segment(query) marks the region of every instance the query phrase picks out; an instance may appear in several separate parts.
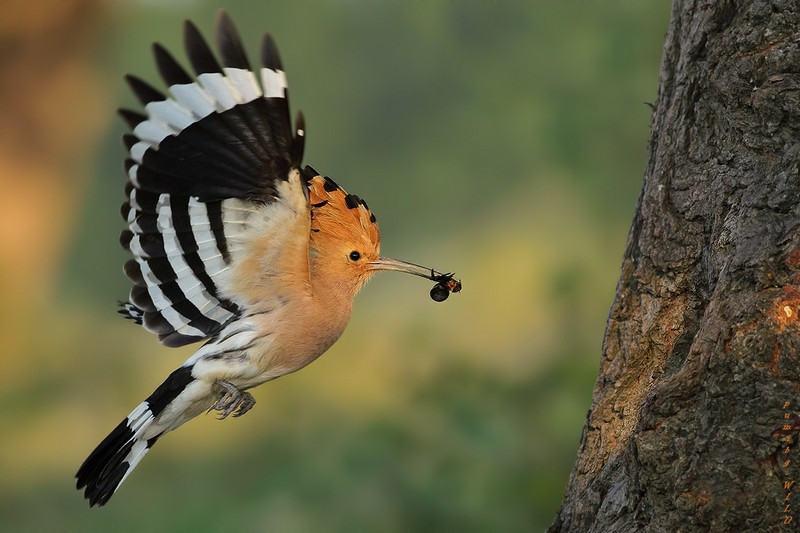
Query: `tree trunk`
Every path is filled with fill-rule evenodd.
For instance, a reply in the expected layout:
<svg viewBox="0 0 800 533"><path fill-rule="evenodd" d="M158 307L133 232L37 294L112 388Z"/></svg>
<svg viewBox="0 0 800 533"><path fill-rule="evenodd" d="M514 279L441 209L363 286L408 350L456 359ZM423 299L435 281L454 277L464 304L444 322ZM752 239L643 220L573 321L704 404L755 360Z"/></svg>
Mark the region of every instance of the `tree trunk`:
<svg viewBox="0 0 800 533"><path fill-rule="evenodd" d="M549 531L765 531L794 529L800 521L800 423L795 415L800 409L800 119L800 5L795 1L737 0L727 1L675 0L665 46L644 182L624 254L621 276L609 316L593 400L562 507Z"/></svg>

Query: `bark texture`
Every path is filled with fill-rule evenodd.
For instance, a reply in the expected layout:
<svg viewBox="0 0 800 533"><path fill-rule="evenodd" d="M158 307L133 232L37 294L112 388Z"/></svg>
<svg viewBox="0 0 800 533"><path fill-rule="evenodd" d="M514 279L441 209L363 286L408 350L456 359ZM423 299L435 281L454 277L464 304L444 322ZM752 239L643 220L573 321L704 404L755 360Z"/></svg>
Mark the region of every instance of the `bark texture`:
<svg viewBox="0 0 800 533"><path fill-rule="evenodd" d="M795 1L722 1L676 0L666 40L650 141L650 155L603 344L601 367L578 455L561 509L549 531L609 532L648 531L774 531L794 528L800 520L800 485L786 489L785 482L800 481L797 412L800 408L800 87L800 4Z"/></svg>

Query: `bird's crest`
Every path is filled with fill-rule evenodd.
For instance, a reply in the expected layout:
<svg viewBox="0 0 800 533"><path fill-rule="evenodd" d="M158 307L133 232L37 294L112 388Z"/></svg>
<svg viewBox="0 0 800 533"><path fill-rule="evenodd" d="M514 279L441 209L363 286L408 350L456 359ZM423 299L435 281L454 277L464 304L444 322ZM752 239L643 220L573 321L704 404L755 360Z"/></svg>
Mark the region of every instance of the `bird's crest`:
<svg viewBox="0 0 800 533"><path fill-rule="evenodd" d="M309 188L310 203L312 207L312 239L314 233L322 232L330 236L339 236L343 239L357 237L366 238L375 250L379 250L380 234L375 215L370 211L366 202L356 195L348 193L329 177L321 175L308 165L303 172Z"/></svg>

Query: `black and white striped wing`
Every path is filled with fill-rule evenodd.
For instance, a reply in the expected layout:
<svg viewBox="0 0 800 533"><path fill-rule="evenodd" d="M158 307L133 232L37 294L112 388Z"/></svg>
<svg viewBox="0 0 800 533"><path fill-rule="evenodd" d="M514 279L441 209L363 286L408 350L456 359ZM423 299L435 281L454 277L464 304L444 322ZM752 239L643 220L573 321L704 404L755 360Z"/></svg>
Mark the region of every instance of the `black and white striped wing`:
<svg viewBox="0 0 800 533"><path fill-rule="evenodd" d="M186 51L196 75L191 77L161 45L153 45L159 71L168 86L167 96L134 76L126 77L147 114L121 109L121 113L133 130L123 138L130 153L125 165L128 173L127 200L121 208L129 227L121 235L121 244L135 256L125 266L125 273L135 282L129 299L119 311L156 334L164 345L179 346L210 337L238 315L239 309L231 295L226 293L223 274L242 251L238 237L245 231L249 217L263 205L277 200L277 184L288 179L290 168L299 168L303 147L302 115L298 116L296 132L292 132L284 74L272 39L266 34L262 44L261 86L250 66L231 19L223 12L218 19L217 34L221 63L215 57L195 26L187 21L184 28Z"/></svg>

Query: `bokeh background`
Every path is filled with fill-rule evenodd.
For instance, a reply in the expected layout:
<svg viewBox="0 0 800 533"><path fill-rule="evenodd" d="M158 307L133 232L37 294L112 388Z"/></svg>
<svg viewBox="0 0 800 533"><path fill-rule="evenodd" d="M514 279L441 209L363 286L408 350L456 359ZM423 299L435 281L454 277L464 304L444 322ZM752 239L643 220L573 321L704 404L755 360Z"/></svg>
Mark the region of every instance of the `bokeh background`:
<svg viewBox="0 0 800 533"><path fill-rule="evenodd" d="M602 336L645 163L651 102L656 99L659 61L670 10L668 2L602 1L190 1L8 0L0 4L0 332L0 531L536 531L547 527L558 508L577 449L598 366ZM254 59L262 32L274 33L288 73L293 108L307 117L306 161L369 201L381 224L384 254L459 273L465 290L440 305L428 299L430 284L408 276L383 274L360 294L348 332L324 357L303 371L254 390L258 406L242 419L199 418L160 442L106 508L89 510L74 486L73 474L88 452L192 350L170 350L114 312L129 288L120 266L127 257L117 244L123 183L120 106L138 107L121 79L128 71L157 82L149 44L158 39L183 60L181 22L190 17L209 36L219 7L230 11Z"/></svg>

